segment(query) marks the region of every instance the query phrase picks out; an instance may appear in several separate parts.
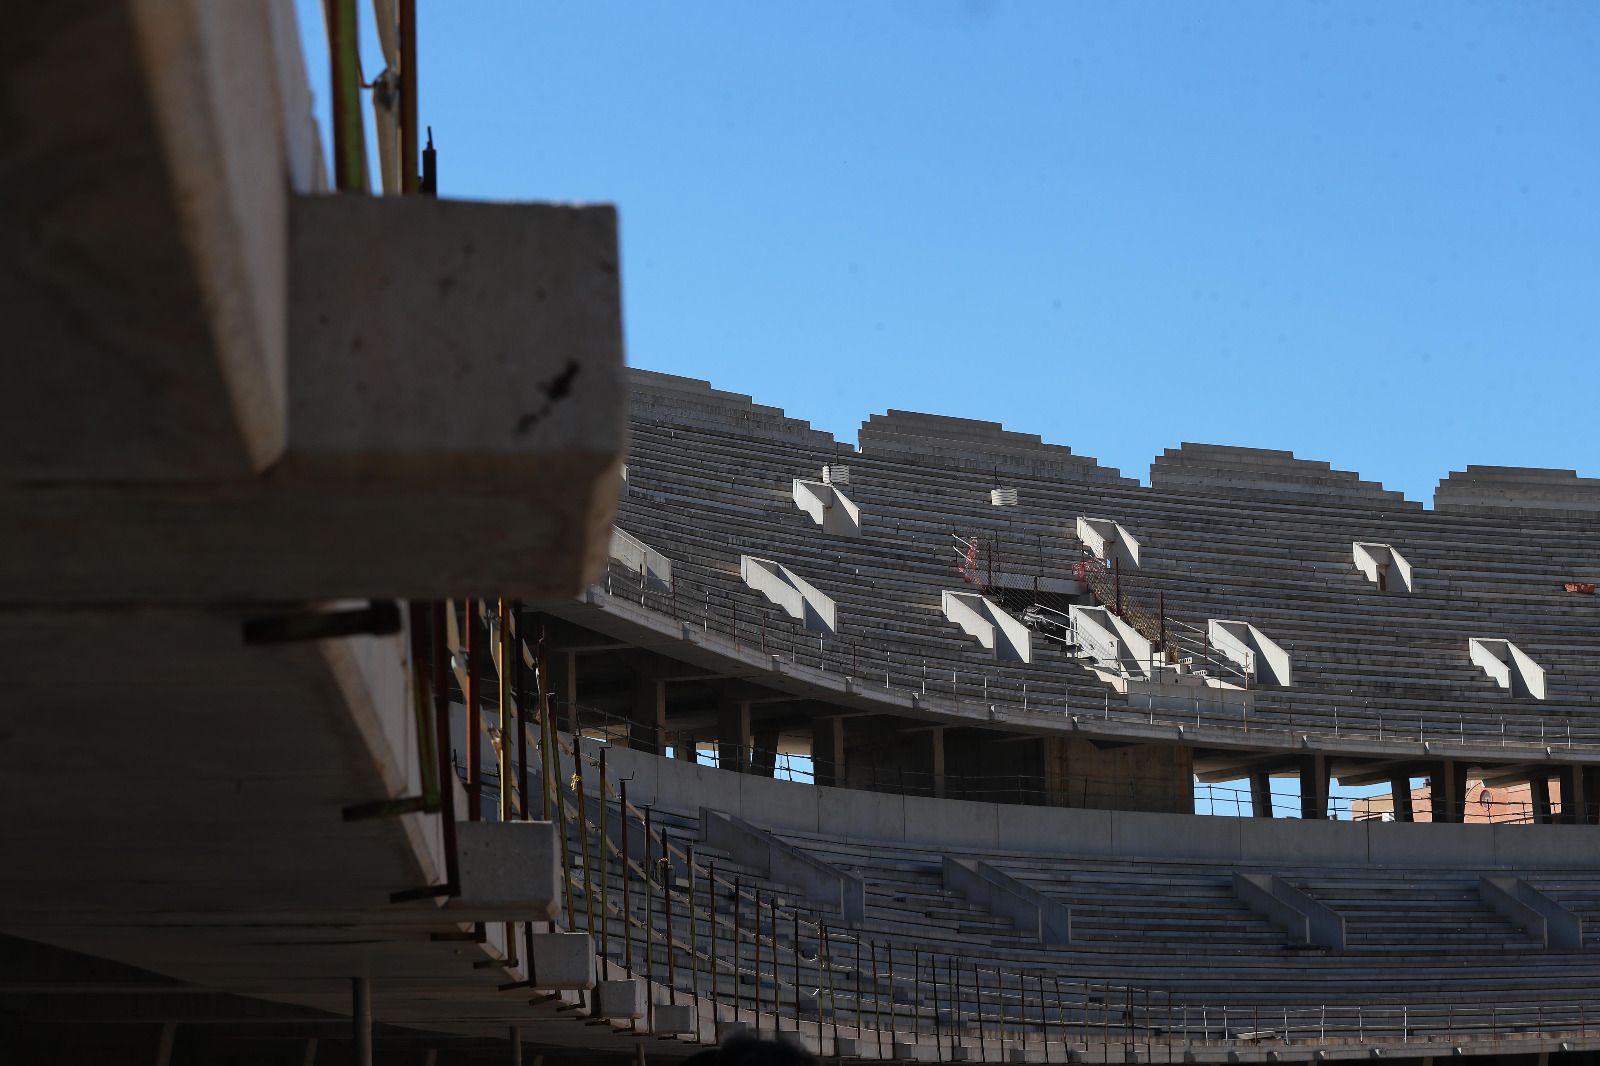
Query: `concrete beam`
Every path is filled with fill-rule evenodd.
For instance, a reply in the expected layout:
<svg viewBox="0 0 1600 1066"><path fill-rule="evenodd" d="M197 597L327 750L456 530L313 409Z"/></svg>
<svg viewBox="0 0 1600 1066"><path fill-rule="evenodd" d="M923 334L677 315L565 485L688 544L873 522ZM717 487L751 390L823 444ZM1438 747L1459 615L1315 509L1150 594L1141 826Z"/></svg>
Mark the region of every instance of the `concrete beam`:
<svg viewBox="0 0 1600 1066"><path fill-rule="evenodd" d="M31 517L0 534L0 602L192 602L214 599L318 600L352 596L573 595L598 573L606 557L623 441L624 402L614 211L573 208L341 196L293 198L287 209L288 291L280 329L287 345L286 431L269 476L216 471L200 486L129 476L65 484L38 479L0 486L0 508ZM209 442L191 420L183 442L198 454L225 451L241 430L213 426ZM56 412L73 407L73 395L108 391L100 374L87 374L96 387L64 391ZM462 552L462 528L504 531ZM182 402L229 411L226 399L215 390ZM200 372L145 368L152 377L190 381ZM146 424L162 415L121 398ZM133 353L117 351L109 366L136 361ZM373 263L385 263L384 285L374 282Z"/></svg>

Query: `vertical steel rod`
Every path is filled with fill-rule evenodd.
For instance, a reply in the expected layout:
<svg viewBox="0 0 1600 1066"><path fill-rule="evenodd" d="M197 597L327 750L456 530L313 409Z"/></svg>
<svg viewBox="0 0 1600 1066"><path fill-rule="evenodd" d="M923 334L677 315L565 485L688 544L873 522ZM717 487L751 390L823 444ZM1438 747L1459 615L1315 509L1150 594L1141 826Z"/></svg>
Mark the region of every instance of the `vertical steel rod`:
<svg viewBox="0 0 1600 1066"><path fill-rule="evenodd" d="M352 1034L355 1066L373 1066L372 1030L372 1008L370 979L365 977L352 978Z"/></svg>
<svg viewBox="0 0 1600 1066"><path fill-rule="evenodd" d="M446 629L446 603L441 600L433 603L429 612L431 622L433 710L437 752L440 766L441 818L447 880L450 896L459 893L459 871L456 841L455 778L451 748L450 706L448 678L450 673Z"/></svg>
<svg viewBox="0 0 1600 1066"><path fill-rule="evenodd" d="M631 978L634 971L632 940L631 880L632 876L629 852L629 829L627 795L627 780L619 781L619 820L621 844L623 905L624 968Z"/></svg>
<svg viewBox="0 0 1600 1066"><path fill-rule="evenodd" d="M463 611L464 637L466 648L466 726L465 730L466 788L469 806L468 817L469 821L479 821L481 816L481 781L480 754L481 712L479 682L479 641L477 637L478 623L475 600L466 600Z"/></svg>
<svg viewBox="0 0 1600 1066"><path fill-rule="evenodd" d="M400 84L400 118L401 192L405 195L414 195L419 191L418 144L419 118L417 84L418 65L416 35L416 0L398 0L398 16L397 20L401 59Z"/></svg>

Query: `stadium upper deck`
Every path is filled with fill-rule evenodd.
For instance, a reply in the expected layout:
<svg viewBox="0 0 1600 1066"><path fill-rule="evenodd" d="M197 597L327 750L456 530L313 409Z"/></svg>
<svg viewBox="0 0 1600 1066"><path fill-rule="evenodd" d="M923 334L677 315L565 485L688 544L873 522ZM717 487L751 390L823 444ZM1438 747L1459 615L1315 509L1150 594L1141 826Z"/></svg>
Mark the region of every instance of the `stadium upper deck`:
<svg viewBox="0 0 1600 1066"><path fill-rule="evenodd" d="M896 412L866 422L856 450L776 410L691 380L635 371L630 460L617 527L663 558L671 576L640 574L638 553L617 552L607 584L585 606L552 608L570 621L649 643L656 652L723 669L757 690L744 701L749 724L711 706L730 697L674 683L644 713L643 728L661 742L813 753L825 779L879 784L887 777L929 790L1020 791L1052 802L1180 809L1189 769L1210 780L1277 774L1301 776L1308 816L1324 813L1328 777L1354 784L1429 775L1458 810L1468 768L1491 782L1556 777L1590 808L1600 736L1587 714L1600 696L1594 597L1581 591L1600 571L1600 486L1569 472L1472 467L1441 482L1434 511L1354 475L1278 452L1187 444L1156 459L1148 488L1067 449L984 422ZM574 702L640 719L635 696L604 680L568 691ZM820 524L796 500L815 495L856 512L855 527ZM1358 543L1385 562L1382 585L1360 568ZM810 590L814 606L791 616L782 599ZM1122 542L1102 543L1079 519L1097 519ZM929 723L962 731L959 743L927 738ZM962 628L962 603L982 615ZM764 573L786 584L769 596Z"/></svg>

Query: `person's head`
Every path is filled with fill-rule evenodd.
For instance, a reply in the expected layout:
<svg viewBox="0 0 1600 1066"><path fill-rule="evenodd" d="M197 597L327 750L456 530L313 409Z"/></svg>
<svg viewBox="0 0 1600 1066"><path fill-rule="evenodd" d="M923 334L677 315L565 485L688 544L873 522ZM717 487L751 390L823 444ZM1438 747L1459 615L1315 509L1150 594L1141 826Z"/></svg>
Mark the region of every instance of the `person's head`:
<svg viewBox="0 0 1600 1066"><path fill-rule="evenodd" d="M682 1066L817 1066L817 1060L805 1049L795 1044L777 1040L763 1039L741 1034L730 1037L718 1047L699 1052L684 1061Z"/></svg>

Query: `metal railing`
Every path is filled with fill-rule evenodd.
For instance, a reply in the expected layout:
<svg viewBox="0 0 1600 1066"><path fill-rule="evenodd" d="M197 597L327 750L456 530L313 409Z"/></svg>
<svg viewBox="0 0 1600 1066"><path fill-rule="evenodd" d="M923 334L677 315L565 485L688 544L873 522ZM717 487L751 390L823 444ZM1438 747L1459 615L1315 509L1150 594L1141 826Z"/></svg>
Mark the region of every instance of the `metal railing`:
<svg viewBox="0 0 1600 1066"><path fill-rule="evenodd" d="M898 1057L903 1042L931 1045L943 1056L1001 1059L1017 1048L1051 1055L1051 1048L1136 1052L1146 1061L1182 1061L1186 1052L1219 1046L1300 1045L1333 1048L1389 1043L1450 1044L1532 1037L1587 1039L1588 1002L1501 1004L1480 1008L1409 1004L1323 1003L1262 1006L1199 1002L1168 989L1128 985L1039 965L1012 964L871 935L822 907L801 903L801 893L721 858L696 853L696 841L667 825L653 808L628 801L628 782L607 767L608 743L592 740L580 721L574 734L559 732L542 639L527 640L516 612L469 603L459 616L451 606L428 636L453 626L465 645L482 642L499 680L490 707L466 707L467 719L495 743L493 767L474 766L472 813L505 819L541 817L560 823L564 912L551 926L589 933L601 958L660 987L651 1003L688 1001L717 1021L745 1021L767 1031L812 1027L818 1036L851 1037L860 1056ZM531 963L535 922L508 922L506 941L514 956L520 933ZM482 688L457 661L456 678L462 694L483 701ZM418 675L419 682L435 681L446 656L434 638L431 676ZM473 762L438 753L465 777ZM433 683L434 726L447 708Z"/></svg>
<svg viewBox="0 0 1600 1066"><path fill-rule="evenodd" d="M1354 695L1347 702L1305 703L1306 711L1228 705L1196 695L1185 708L1172 699L1133 691L1113 702L1110 687L1087 699L1065 680L1018 680L1003 667L982 668L951 659L913 659L847 639L809 634L761 605L742 601L735 592L696 579L694 566L677 562L671 590L650 587L633 572L614 563L594 591L682 625L693 625L707 644L722 640L733 654L754 650L786 666L852 679L857 696L880 691L900 702L913 695L949 699L957 704L972 702L1047 719L1075 716L1125 726L1138 725L1247 734L1265 744L1299 747L1307 740L1440 743L1506 751L1508 759L1548 754L1547 749L1600 753L1600 718L1583 725L1570 714L1509 716L1458 712L1452 717L1402 712Z"/></svg>

